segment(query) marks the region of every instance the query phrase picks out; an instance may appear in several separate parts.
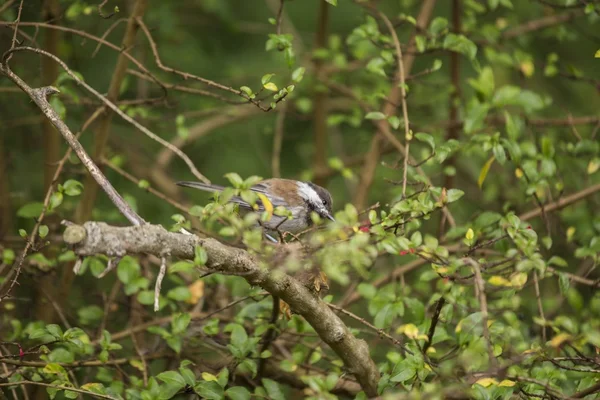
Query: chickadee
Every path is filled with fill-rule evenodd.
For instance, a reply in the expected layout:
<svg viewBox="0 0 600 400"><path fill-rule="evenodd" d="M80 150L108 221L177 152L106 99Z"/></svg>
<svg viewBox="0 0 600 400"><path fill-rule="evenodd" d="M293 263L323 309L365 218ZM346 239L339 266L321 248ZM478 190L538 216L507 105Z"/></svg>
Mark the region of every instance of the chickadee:
<svg viewBox="0 0 600 400"><path fill-rule="evenodd" d="M254 192L265 195L274 207L282 206L292 213L292 219L282 216L273 215L270 220L261 224L266 228L273 231L296 233L303 231L312 225L311 212L316 212L320 217L335 221L332 215L332 197L326 189L312 183L286 179L272 178L260 182L250 188ZM225 188L222 186L197 182L181 181L176 185L212 192L220 192ZM258 210L254 209L250 204L238 196L233 196L229 201L238 204L243 210L265 212L264 206L260 200L257 201ZM269 239L274 240L268 235Z"/></svg>

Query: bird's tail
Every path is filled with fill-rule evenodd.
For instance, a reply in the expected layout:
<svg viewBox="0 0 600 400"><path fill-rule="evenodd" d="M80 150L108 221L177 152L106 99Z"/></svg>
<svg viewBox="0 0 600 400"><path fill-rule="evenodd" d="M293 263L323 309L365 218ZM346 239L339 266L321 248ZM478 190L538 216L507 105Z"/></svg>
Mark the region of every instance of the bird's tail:
<svg viewBox="0 0 600 400"><path fill-rule="evenodd" d="M225 188L222 186L211 184L206 184L201 182L183 181L179 181L181 182L176 182L177 185L185 187L188 187L205 191L212 192L219 192L223 190Z"/></svg>

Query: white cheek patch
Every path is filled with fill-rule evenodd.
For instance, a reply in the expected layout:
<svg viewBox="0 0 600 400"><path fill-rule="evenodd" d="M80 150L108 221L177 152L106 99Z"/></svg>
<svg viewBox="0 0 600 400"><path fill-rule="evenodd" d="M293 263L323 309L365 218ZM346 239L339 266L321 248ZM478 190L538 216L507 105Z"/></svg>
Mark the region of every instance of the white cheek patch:
<svg viewBox="0 0 600 400"><path fill-rule="evenodd" d="M309 185L303 182L298 181L297 183L300 196L312 204L317 208L322 208L322 200L316 191Z"/></svg>

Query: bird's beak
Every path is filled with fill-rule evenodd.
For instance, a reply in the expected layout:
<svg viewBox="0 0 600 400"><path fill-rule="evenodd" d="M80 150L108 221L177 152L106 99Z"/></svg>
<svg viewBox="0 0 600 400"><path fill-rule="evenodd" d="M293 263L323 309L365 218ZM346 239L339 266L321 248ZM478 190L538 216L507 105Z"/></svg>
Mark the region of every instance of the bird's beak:
<svg viewBox="0 0 600 400"><path fill-rule="evenodd" d="M334 222L335 222L335 220L333 216L329 213L327 213L326 216L326 218Z"/></svg>

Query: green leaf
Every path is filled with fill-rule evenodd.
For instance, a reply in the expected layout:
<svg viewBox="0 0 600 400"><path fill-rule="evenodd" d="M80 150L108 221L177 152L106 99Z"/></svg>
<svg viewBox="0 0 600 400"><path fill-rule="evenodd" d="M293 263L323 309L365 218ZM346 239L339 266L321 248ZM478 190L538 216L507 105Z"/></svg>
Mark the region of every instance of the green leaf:
<svg viewBox="0 0 600 400"><path fill-rule="evenodd" d="M185 387L186 383L184 379L178 372L174 371L168 371L160 373L156 376L157 378L165 383L171 384L175 386L178 386L181 390L181 388Z"/></svg>
<svg viewBox="0 0 600 400"><path fill-rule="evenodd" d="M448 20L445 18L441 17L437 17L432 20L432 21L429 27L429 32L433 35L437 35L439 34L448 27Z"/></svg>
<svg viewBox="0 0 600 400"><path fill-rule="evenodd" d="M183 313L175 315L172 321L172 329L174 334L184 333L189 324L191 320L191 315L188 313Z"/></svg>
<svg viewBox="0 0 600 400"><path fill-rule="evenodd" d="M449 189L447 192L447 199L448 203L450 203L456 201L461 198L464 195L464 191L463 191L459 189Z"/></svg>
<svg viewBox="0 0 600 400"><path fill-rule="evenodd" d="M210 400L220 400L225 397L225 393L222 387L215 381L203 381L199 383L194 387L195 392L203 399Z"/></svg>
<svg viewBox="0 0 600 400"><path fill-rule="evenodd" d="M492 150L496 160L502 165L506 162L506 156L504 148L498 143L496 143L492 148Z"/></svg>
<svg viewBox="0 0 600 400"><path fill-rule="evenodd" d="M146 305L152 305L154 302L154 292L149 290L146 290L139 292L137 296L137 299L141 304Z"/></svg>
<svg viewBox="0 0 600 400"><path fill-rule="evenodd" d="M328 3L334 6L337 6L337 0L324 0Z"/></svg>
<svg viewBox="0 0 600 400"><path fill-rule="evenodd" d="M43 238L45 238L47 235L49 231L49 229L47 225L41 225L39 228L38 232L40 237Z"/></svg>
<svg viewBox="0 0 600 400"><path fill-rule="evenodd" d="M29 203L21 207L17 212L17 216L25 218L34 218L39 217L44 208L43 203L37 202L32 202L34 203Z"/></svg>
<svg viewBox="0 0 600 400"><path fill-rule="evenodd" d="M372 120L382 120L386 118L385 114L383 114L382 112L374 111L373 111L366 114L365 119Z"/></svg>
<svg viewBox="0 0 600 400"><path fill-rule="evenodd" d="M63 187L63 191L66 195L71 196L76 196L81 194L83 188L83 184L77 180L69 179L62 185Z"/></svg>
<svg viewBox="0 0 600 400"><path fill-rule="evenodd" d="M432 135L425 133L418 132L413 136L419 141L427 143L430 147L431 149L435 151L435 147L436 148L434 139Z"/></svg>
<svg viewBox="0 0 600 400"><path fill-rule="evenodd" d="M74 360L74 354L64 348L55 348L48 356L49 361L57 363L72 363Z"/></svg>
<svg viewBox="0 0 600 400"><path fill-rule="evenodd" d="M261 78L261 82L263 86L270 82L272 77L276 74L266 74Z"/></svg>
<svg viewBox="0 0 600 400"><path fill-rule="evenodd" d="M276 381L270 379L264 378L261 381L266 390L269 397L273 400L285 400L286 398L279 385Z"/></svg>
<svg viewBox="0 0 600 400"><path fill-rule="evenodd" d="M208 255L206 251L202 246L198 245L195 248L195 253L194 264L197 265L205 265L208 260Z"/></svg>
<svg viewBox="0 0 600 400"><path fill-rule="evenodd" d="M252 395L250 391L246 388L242 386L235 386L226 390L225 393L230 400L250 400Z"/></svg>
<svg viewBox="0 0 600 400"><path fill-rule="evenodd" d="M234 324L232 325L231 334L231 344L239 348L242 348L248 340L248 336L243 326L239 324Z"/></svg>
<svg viewBox="0 0 600 400"><path fill-rule="evenodd" d="M173 273L172 274L180 272L189 273L193 271L194 269L194 264L189 261L180 261L170 265L168 268L169 273Z"/></svg>
<svg viewBox="0 0 600 400"><path fill-rule="evenodd" d="M449 33L445 38L442 46L446 49L457 52L463 54L469 58L470 60L474 59L477 53L477 45L470 40L464 35L458 35L453 33Z"/></svg>
<svg viewBox="0 0 600 400"><path fill-rule="evenodd" d="M225 178L228 179L232 186L236 188L240 187L243 183L243 181L239 174L235 173L227 173L226 175L225 173Z"/></svg>
<svg viewBox="0 0 600 400"><path fill-rule="evenodd" d="M119 263L117 270L117 275L120 281L127 285L135 280L140 274L140 267L136 259L129 256L125 256Z"/></svg>
<svg viewBox="0 0 600 400"><path fill-rule="evenodd" d="M2 253L2 257L3 263L8 264L12 264L15 258L15 253L12 249L6 248L5 248Z"/></svg>
<svg viewBox="0 0 600 400"><path fill-rule="evenodd" d="M52 210L58 207L62 204L63 200L63 194L60 192L54 192L51 197L50 200L49 206L49 210Z"/></svg>
<svg viewBox="0 0 600 400"><path fill-rule="evenodd" d="M191 296L191 293L187 286L180 286L175 288L168 291L167 296L167 297L176 301L184 301L188 300Z"/></svg>
<svg viewBox="0 0 600 400"><path fill-rule="evenodd" d="M303 79L305 72L305 67L299 67L293 71L291 77L293 82L298 83Z"/></svg>
<svg viewBox="0 0 600 400"><path fill-rule="evenodd" d="M46 326L46 330L54 337L57 339L62 339L63 332L59 325L54 324L50 324Z"/></svg>

